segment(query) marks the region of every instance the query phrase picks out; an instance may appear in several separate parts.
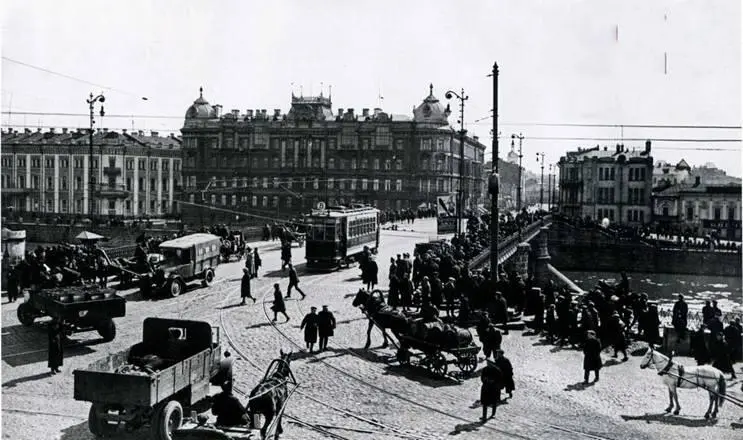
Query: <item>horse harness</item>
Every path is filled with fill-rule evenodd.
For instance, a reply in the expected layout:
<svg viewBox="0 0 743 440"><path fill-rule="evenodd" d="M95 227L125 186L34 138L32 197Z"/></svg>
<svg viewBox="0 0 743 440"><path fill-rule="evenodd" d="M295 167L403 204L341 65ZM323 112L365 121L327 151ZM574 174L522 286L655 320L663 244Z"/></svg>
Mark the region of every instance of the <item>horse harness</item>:
<svg viewBox="0 0 743 440"><path fill-rule="evenodd" d="M689 380L683 378L685 371L683 365L677 363L678 369L678 375L676 387L681 387L682 380ZM667 364L663 369L658 372L658 375L663 376L669 372L673 365L673 360L669 356L669 360ZM699 386L698 381L698 376L696 385Z"/></svg>

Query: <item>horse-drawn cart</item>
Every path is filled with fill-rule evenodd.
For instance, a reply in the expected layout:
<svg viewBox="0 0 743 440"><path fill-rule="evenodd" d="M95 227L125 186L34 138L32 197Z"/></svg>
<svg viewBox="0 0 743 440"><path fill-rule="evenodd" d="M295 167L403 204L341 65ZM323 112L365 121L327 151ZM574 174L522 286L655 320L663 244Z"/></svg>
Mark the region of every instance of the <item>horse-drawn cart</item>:
<svg viewBox="0 0 743 440"><path fill-rule="evenodd" d="M448 371L448 365L453 364L457 366L462 373L471 374L477 368L478 362L477 357L480 347L474 344L471 340L471 334L469 343L462 346L453 346L450 344L438 343L403 334L395 334L400 344L396 357L400 365L410 365L413 357L421 358L417 365L426 368L436 375L442 376L446 376ZM447 353L455 357L453 360L449 359L444 355ZM419 351L420 353L411 352L411 349ZM469 333L467 329L460 329L460 331L465 331Z"/></svg>
<svg viewBox="0 0 743 440"><path fill-rule="evenodd" d="M234 256L238 262L244 257L246 246L243 233L239 231L231 231L229 237L221 239L220 254L223 262L228 262Z"/></svg>

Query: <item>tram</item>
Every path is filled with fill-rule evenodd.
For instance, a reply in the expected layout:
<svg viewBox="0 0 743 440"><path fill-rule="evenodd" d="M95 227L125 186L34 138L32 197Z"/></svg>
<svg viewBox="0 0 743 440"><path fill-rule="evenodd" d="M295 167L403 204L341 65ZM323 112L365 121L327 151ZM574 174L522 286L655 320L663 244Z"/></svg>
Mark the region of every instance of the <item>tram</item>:
<svg viewBox="0 0 743 440"><path fill-rule="evenodd" d="M375 254L379 246L380 232L379 210L370 206L346 207L341 206L315 210L306 217L307 232L305 248L306 252L307 268L326 269L334 269L358 260L366 247Z"/></svg>

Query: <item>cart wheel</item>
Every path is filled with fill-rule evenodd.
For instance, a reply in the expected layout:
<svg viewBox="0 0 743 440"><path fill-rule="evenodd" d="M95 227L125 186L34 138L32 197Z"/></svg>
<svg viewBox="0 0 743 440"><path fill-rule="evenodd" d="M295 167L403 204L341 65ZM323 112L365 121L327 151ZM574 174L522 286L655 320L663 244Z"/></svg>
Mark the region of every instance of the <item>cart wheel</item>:
<svg viewBox="0 0 743 440"><path fill-rule="evenodd" d="M461 371L466 373L470 373L474 372L477 367L477 357L475 356L467 355L457 359L457 365Z"/></svg>
<svg viewBox="0 0 743 440"><path fill-rule="evenodd" d="M446 376L448 369L448 365L446 359L440 352L436 352L430 355L429 364L432 372L440 376Z"/></svg>
<svg viewBox="0 0 743 440"><path fill-rule="evenodd" d="M116 327L114 322L110 317L99 322L96 329L105 342L109 342L115 339L116 333Z"/></svg>
<svg viewBox="0 0 743 440"><path fill-rule="evenodd" d="M184 288L182 281L178 279L174 279L169 282L168 287L168 292L170 296L174 298L178 296L183 292Z"/></svg>
<svg viewBox="0 0 743 440"><path fill-rule="evenodd" d="M27 326L27 327L33 325L36 315L35 311L31 305L27 303L21 303L17 310L17 316L22 325Z"/></svg>
<svg viewBox="0 0 743 440"><path fill-rule="evenodd" d="M410 353L407 349L399 348L396 354L396 358L400 365L409 365L410 363Z"/></svg>
<svg viewBox="0 0 743 440"><path fill-rule="evenodd" d="M180 428L183 421L183 410L181 405L178 401L172 400L165 405L156 419L157 421L157 433L156 440L172 440L172 432Z"/></svg>
<svg viewBox="0 0 743 440"><path fill-rule="evenodd" d="M215 276L214 271L211 269L207 269L204 275L204 279L202 281L202 286L205 287L211 286L214 280Z"/></svg>

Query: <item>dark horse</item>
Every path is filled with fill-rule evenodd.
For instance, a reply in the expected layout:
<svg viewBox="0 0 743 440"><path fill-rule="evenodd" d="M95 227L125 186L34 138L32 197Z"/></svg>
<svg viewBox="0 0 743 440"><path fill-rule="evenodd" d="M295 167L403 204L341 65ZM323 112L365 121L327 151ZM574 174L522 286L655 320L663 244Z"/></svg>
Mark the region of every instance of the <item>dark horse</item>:
<svg viewBox="0 0 743 440"><path fill-rule="evenodd" d="M365 313L369 319L365 349L369 348L371 343L370 336L372 328L376 324L382 331L384 338L383 348L388 347L388 336L384 330L389 329L397 333L407 333L409 325L408 319L403 313L393 309L386 304L381 291L375 289L370 293L362 287L356 295L353 301L353 306L361 308Z"/></svg>
<svg viewBox="0 0 743 440"><path fill-rule="evenodd" d="M273 360L261 382L251 391L249 401L247 407L247 412L250 420L251 428L254 428L254 414L262 414L266 420L260 430L262 438L266 439L266 433L274 418L278 418L276 430L276 440L283 431L281 420L283 414L282 410L289 396L289 384L296 384L296 381L290 369L291 353L284 353L282 349L280 352L280 358Z"/></svg>

